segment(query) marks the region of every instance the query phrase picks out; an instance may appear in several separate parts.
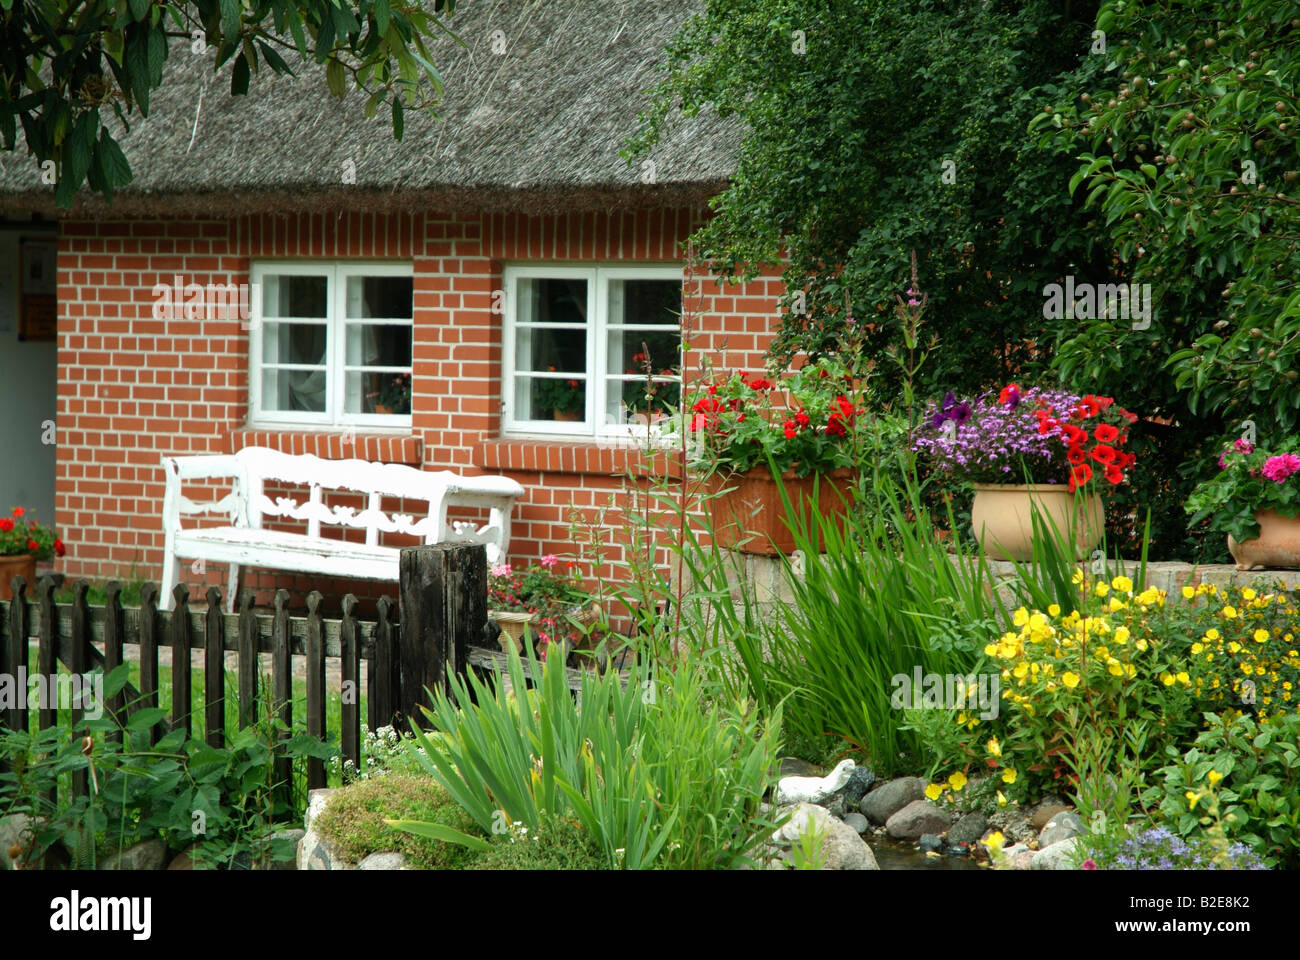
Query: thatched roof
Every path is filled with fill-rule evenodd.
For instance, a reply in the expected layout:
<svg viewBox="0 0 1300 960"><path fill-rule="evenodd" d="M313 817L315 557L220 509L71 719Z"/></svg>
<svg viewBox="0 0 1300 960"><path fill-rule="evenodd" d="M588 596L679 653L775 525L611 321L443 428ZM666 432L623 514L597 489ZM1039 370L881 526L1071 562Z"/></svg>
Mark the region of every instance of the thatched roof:
<svg viewBox="0 0 1300 960"><path fill-rule="evenodd" d="M247 97L229 96L229 64L214 73L214 54L192 55L187 41L174 42L147 120L136 116L121 142L134 171L134 182L116 195L111 214L227 214L263 210L357 208L508 209L532 212L631 205L697 204L722 189L733 168L740 127L706 112L676 124L654 153L656 184L641 183L639 170L618 155L661 73L664 46L689 15L702 6L698 0L462 0L449 24L467 46L440 37L430 49L446 84L439 118L407 110L404 139L395 141L386 105L372 121L363 118L364 97L354 92L337 101L326 90L323 68L288 59L299 77L276 77L267 69L253 79ZM0 216L54 211L51 187L41 185L36 163L21 142L17 151L0 154ZM83 188L74 211L89 215L110 214L106 204ZM507 37L504 55L491 52L493 30ZM356 184L343 185L344 164L354 162Z"/></svg>

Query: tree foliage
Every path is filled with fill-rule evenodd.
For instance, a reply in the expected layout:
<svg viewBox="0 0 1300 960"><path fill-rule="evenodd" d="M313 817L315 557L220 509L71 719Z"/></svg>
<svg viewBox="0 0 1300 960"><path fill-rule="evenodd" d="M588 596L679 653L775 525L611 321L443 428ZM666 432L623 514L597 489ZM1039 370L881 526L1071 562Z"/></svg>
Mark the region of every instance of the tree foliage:
<svg viewBox="0 0 1300 960"><path fill-rule="evenodd" d="M406 0L198 0L183 3L158 0L0 0L0 142L5 150L16 150L18 124L22 126L29 152L42 165L52 160L57 175L56 202L66 207L83 183L108 197L131 180L130 166L106 121L110 109L125 128L134 109L147 118L152 92L162 87L170 38L183 38L197 54L214 47L216 70L231 61L231 95L246 94L252 76L267 68L278 75L294 73L285 56L325 68L325 81L333 95L343 97L350 81L355 89L370 94L364 111L370 117L388 99L395 137L402 138L404 108L433 108L441 93L442 82L424 41L436 31L447 31L438 14L452 14L456 0L432 0L431 11Z"/></svg>

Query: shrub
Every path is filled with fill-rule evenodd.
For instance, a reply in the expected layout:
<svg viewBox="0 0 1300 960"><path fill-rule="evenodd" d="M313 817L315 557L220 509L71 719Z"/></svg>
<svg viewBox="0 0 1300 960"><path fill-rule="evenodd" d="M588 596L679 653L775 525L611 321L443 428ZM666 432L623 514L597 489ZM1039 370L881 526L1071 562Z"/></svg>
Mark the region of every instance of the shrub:
<svg viewBox="0 0 1300 960"><path fill-rule="evenodd" d="M602 852L589 835L571 821L549 815L543 817L539 828L533 831L516 823L506 834L496 837L488 850L472 854L465 869L480 870L600 870L609 867Z"/></svg>

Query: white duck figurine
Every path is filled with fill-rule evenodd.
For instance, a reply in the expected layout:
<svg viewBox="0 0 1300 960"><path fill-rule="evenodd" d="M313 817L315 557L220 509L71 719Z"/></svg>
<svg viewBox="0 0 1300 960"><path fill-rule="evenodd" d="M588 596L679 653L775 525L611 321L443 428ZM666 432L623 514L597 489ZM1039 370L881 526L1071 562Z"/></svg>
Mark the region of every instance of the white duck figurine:
<svg viewBox="0 0 1300 960"><path fill-rule="evenodd" d="M819 804L828 799L847 784L855 767L855 762L851 759L846 759L837 765L831 773L824 777L807 777L791 776L780 779L775 792L775 803L782 805L804 802Z"/></svg>

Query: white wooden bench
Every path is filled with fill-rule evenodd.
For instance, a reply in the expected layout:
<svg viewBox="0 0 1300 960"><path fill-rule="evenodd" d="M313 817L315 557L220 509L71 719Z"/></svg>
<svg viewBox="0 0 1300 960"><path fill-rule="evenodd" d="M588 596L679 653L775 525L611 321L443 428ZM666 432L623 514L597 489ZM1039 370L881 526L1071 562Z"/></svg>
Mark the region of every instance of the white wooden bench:
<svg viewBox="0 0 1300 960"><path fill-rule="evenodd" d="M160 602L165 610L172 607L180 559L229 564L228 608L234 611L243 565L350 578L395 581L399 579L399 548L379 544L381 531L421 537L426 544L452 541L485 543L490 564L500 562L507 552L512 508L524 491L518 482L501 476L466 477L447 471L430 473L409 466L355 460L325 460L312 455L291 455L267 448L247 447L232 455L162 457L166 483L163 507L164 563ZM195 502L182 495L183 480L232 479L233 491L217 500ZM380 508L384 495L428 502L428 514L417 520L408 515L386 513ZM355 491L367 496L367 507L325 506L323 490ZM277 482L310 487L305 503L286 497L269 498L263 491L266 484ZM307 520L306 534L263 529L263 517ZM448 507L465 507L489 511L487 524L447 520ZM322 524L365 530L365 543L320 536ZM228 525L182 528L182 518L199 514L225 515Z"/></svg>

